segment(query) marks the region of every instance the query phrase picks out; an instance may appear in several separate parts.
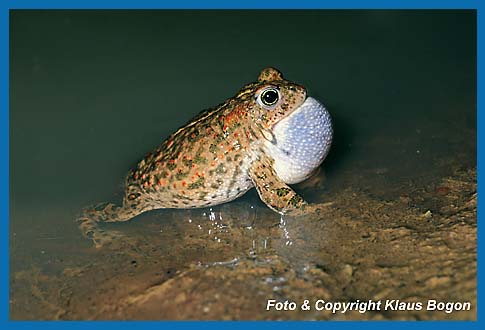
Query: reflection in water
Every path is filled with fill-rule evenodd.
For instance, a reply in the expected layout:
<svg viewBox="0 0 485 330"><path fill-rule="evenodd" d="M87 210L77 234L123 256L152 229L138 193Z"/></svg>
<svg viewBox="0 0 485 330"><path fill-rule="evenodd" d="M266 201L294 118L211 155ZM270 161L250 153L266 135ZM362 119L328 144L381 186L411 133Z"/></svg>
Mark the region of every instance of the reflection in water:
<svg viewBox="0 0 485 330"><path fill-rule="evenodd" d="M287 226L286 227L287 221L283 215L281 215L280 218L280 222L279 227L282 231L283 233L283 237L285 241L284 243L286 246L290 245L294 244L293 243L290 237Z"/></svg>

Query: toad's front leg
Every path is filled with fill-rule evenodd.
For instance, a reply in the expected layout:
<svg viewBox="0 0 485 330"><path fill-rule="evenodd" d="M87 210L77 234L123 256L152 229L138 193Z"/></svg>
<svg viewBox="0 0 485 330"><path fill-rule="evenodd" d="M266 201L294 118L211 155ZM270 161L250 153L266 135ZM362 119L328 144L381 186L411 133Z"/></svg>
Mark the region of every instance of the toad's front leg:
<svg viewBox="0 0 485 330"><path fill-rule="evenodd" d="M304 210L307 205L303 198L296 193L293 189L279 179L273 167L274 160L267 156L262 156L253 162L250 169L250 176L255 186L262 201L271 209L281 214L288 214L299 213L298 210Z"/></svg>

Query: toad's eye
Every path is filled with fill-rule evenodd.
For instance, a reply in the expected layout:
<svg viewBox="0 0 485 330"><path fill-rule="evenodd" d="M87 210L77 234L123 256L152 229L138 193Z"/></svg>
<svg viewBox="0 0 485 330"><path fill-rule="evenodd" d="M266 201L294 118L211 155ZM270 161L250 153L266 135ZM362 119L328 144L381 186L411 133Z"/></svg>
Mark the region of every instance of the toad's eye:
<svg viewBox="0 0 485 330"><path fill-rule="evenodd" d="M269 87L261 92L258 97L258 102L261 106L266 107L270 107L276 104L280 98L280 94L278 90L274 87Z"/></svg>

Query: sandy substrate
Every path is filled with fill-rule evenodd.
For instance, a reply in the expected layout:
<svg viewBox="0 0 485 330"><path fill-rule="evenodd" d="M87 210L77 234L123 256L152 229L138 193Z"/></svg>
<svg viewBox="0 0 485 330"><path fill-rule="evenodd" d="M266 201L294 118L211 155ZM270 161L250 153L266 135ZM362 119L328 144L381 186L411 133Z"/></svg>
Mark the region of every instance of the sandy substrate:
<svg viewBox="0 0 485 330"><path fill-rule="evenodd" d="M83 247L57 245L58 256L44 263L34 261L27 267L13 271L11 275L11 319L270 319L274 320L365 319L449 319L476 320L476 170L459 168L453 175L422 186L406 187L392 199L386 200L363 191L347 188L332 195L321 196L329 203L320 213L302 217L281 219L270 211L241 202L230 203L209 211L165 211L150 213L138 222L120 227L126 235L126 241L97 250L84 241ZM366 312L315 310L317 300L332 303L326 307L352 302L361 302L361 310L371 300L382 305ZM427 309L429 301L470 303L470 309L450 312ZM284 311L266 310L269 298L279 302L296 302L297 309ZM302 310L301 305L307 299L311 310ZM467 305L455 304L455 308L461 309ZM69 257L76 252L77 258Z"/></svg>

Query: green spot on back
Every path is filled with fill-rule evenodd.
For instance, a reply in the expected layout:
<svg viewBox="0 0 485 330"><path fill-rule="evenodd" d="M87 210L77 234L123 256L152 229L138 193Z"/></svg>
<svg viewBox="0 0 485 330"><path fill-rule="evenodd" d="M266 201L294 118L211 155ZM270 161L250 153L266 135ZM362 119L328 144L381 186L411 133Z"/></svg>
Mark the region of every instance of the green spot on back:
<svg viewBox="0 0 485 330"><path fill-rule="evenodd" d="M205 181L206 180L202 177L200 177L194 182L189 184L187 188L191 190L198 188L204 185Z"/></svg>

